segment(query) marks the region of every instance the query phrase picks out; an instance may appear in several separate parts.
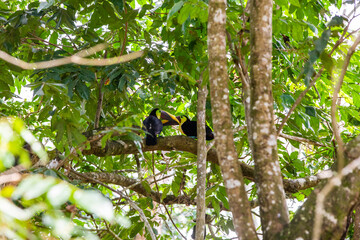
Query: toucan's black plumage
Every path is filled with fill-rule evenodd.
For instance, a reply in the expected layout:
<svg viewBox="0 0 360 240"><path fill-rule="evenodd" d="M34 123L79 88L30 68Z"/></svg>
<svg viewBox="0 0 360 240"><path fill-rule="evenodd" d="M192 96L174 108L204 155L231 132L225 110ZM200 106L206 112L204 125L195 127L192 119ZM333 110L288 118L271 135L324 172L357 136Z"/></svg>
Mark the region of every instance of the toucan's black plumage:
<svg viewBox="0 0 360 240"><path fill-rule="evenodd" d="M165 111L160 110L156 108L151 111L151 112L147 118L143 121L144 129L147 133L146 134L146 142L145 140L146 145L156 145L157 143L157 135L161 133L163 126L171 125L175 125L179 124L179 120L173 115Z"/></svg>
<svg viewBox="0 0 360 240"><path fill-rule="evenodd" d="M147 131L146 135L145 140L146 138L146 145L156 145L157 143L157 135L160 134L163 128L163 125L160 119L159 120L160 114L160 110L156 108L157 109L152 110L148 117L143 121L143 123L146 133Z"/></svg>
<svg viewBox="0 0 360 240"><path fill-rule="evenodd" d="M197 137L197 121L190 121L190 119L186 116L181 116L180 119L179 130L184 134L191 137ZM214 139L214 135L210 127L206 125L205 127L206 133L206 140L212 140Z"/></svg>

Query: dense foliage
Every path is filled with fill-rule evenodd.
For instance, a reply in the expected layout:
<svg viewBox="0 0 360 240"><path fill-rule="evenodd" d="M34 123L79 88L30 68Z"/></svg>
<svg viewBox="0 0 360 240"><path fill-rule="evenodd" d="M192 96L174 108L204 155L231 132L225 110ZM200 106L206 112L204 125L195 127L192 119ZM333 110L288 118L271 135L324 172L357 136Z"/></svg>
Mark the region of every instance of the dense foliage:
<svg viewBox="0 0 360 240"><path fill-rule="evenodd" d="M129 204L130 200L141 208L158 239L182 238L181 234L190 238L197 208L193 203L162 202L165 198L182 196L193 201L196 195L196 155L185 151L142 151L141 142L145 133L137 128L153 108L157 107L176 115L187 115L196 120L197 82L201 74L208 83L207 26L209 2L198 0L153 2L145 0L84 0L40 1L17 0L0 2L0 50L27 62L36 62L61 58L105 42L109 44L108 48L95 54L90 58L109 58L141 50L145 51L144 56L126 63L107 66L83 66L72 64L46 69L25 70L4 61L0 61L0 171L10 168L18 158L35 175L25 176L18 186L8 186L1 189L0 217L2 232L10 238L34 239L52 235L66 239L91 236L107 239L132 239L138 234L151 238L139 213ZM338 0L317 1L275 0L273 12L273 94L277 128L280 125L300 94L315 80L315 85L311 88L285 124L278 142L279 161L284 179L307 178L331 167L336 156L330 113L334 81L338 79L345 55L352 43L352 29L345 28L353 16L335 16L330 13L329 7L340 9L343 3ZM241 76L235 64L240 57L249 65L249 17L242 0L231 0L227 2L228 64L230 97L235 143L239 159L248 165L253 166L245 125L245 112ZM208 209L208 236L224 239L234 237L231 215L227 210L229 206L219 167L215 162L208 162L206 202L212 207ZM354 52L340 92L338 120L341 124L341 136L345 143L359 134L360 117L359 52ZM138 153L103 156L84 153L96 139L82 133L102 128L100 144L104 147L109 139L125 143L130 140L136 143ZM22 147L26 141L32 146L36 143L31 134L44 145L50 159L62 163L56 167L30 167L30 159ZM111 181L101 180L102 184L90 179L86 173L115 173L151 192L160 193L160 201ZM286 193L288 198L302 201L311 193L312 187ZM246 179L250 200L256 200L256 189L250 177ZM176 127L164 127L163 136L180 135ZM211 103L208 96L206 108L207 123L212 126ZM26 88L31 88L33 96L25 98L21 93ZM42 157L38 144L32 151ZM99 126L95 122L97 113L100 117ZM75 174L85 174L89 179L82 178Z"/></svg>

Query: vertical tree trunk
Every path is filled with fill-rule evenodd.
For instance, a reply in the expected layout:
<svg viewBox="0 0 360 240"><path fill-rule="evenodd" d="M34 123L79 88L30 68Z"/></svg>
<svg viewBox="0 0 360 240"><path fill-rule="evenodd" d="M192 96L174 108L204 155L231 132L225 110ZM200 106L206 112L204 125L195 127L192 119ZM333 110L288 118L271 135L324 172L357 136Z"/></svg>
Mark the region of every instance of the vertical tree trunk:
<svg viewBox="0 0 360 240"><path fill-rule="evenodd" d="M274 121L273 107L272 86L272 22L272 0L254 0L251 5L250 22L250 30L251 34L250 45L251 49L250 70L251 108L251 126L252 138L248 141L252 141L253 151L253 158L255 162L255 168L256 174L255 178L257 186L259 199L262 229L264 234L264 239L269 239L282 229L288 223L289 219L279 164L277 152L277 136Z"/></svg>
<svg viewBox="0 0 360 240"><path fill-rule="evenodd" d="M199 82L198 92L197 115L197 133L198 137L197 148L197 196L196 201L197 205L196 220L196 227L195 240L203 240L204 238L205 217L206 205L205 207L206 171L206 160L207 154L205 132L205 115L206 99L208 92L206 84L203 84L202 77L201 75Z"/></svg>
<svg viewBox="0 0 360 240"><path fill-rule="evenodd" d="M257 239L256 231L253 222L249 203L245 189L242 173L237 164L238 158L234 144L229 99L226 50L226 36L225 32L226 16L226 0L209 0L208 36L209 64L210 89L215 137L215 142L221 170L229 201L231 211L233 215L234 226L237 234L240 239Z"/></svg>

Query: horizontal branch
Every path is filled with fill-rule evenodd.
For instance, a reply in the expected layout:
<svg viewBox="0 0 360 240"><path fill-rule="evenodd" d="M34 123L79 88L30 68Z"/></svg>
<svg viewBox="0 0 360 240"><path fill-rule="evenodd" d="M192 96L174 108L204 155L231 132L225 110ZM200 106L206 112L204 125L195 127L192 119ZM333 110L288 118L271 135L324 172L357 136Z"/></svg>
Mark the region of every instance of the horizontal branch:
<svg viewBox="0 0 360 240"><path fill-rule="evenodd" d="M152 190L150 192L144 187L140 181L123 176L116 173L98 172L90 172L78 174L75 174L71 172L68 172L68 177L71 179L81 180L82 182L91 183L95 183L98 181L109 184L112 184L124 187L124 188L128 188L143 196L151 198L153 201L167 205L178 204L192 205L196 205L196 201L191 196L181 195L177 196L173 195L167 195L162 201L161 199L162 193L156 192ZM222 203L220 203L220 210L229 210L224 207ZM210 202L207 208L214 208ZM257 202L252 202L254 208ZM87 178L81 178L82 175ZM88 180L93 179L94 181Z"/></svg>
<svg viewBox="0 0 360 240"><path fill-rule="evenodd" d="M86 135L91 143L91 148L87 150L83 150L83 155L110 156L125 154L135 154L139 152L137 147L133 141L127 140L117 141L109 140L104 148L101 147L100 139L92 141L93 136L89 132ZM159 138L157 145L151 146L147 146L143 143L142 150L143 152L160 150L158 151L184 151L197 155L197 141L187 136L168 136ZM316 186L323 178L327 177L327 175L318 174L318 175L293 180L291 179L283 179L284 188L287 193L294 193L304 189ZM244 177L254 182L254 168L242 162L238 161L243 173ZM207 161L218 165L218 160L216 150L213 148L208 151Z"/></svg>

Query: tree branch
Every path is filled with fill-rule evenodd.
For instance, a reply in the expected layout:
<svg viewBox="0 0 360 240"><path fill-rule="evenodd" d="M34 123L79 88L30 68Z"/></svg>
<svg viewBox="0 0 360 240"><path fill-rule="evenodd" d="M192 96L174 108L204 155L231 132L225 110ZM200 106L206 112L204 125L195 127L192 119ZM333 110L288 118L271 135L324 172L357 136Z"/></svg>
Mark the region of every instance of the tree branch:
<svg viewBox="0 0 360 240"><path fill-rule="evenodd" d="M318 185L316 189L312 192L306 201L296 213L289 225L275 238L277 239L295 239L299 237L306 239L318 238L323 239L339 239L343 233L347 223L347 217L350 212L358 201L360 189L360 172L359 168L360 162L360 135L347 144L345 151L345 159L350 162L340 173L329 180L330 184L325 181ZM319 213L317 201L323 202L323 207L319 206L321 211ZM320 224L320 230L319 236L314 229L314 225L316 225L317 230ZM322 224L318 222L319 217L323 219ZM326 195L326 202L321 199L325 200ZM322 216L316 216L320 214Z"/></svg>
<svg viewBox="0 0 360 240"><path fill-rule="evenodd" d="M17 66L23 69L29 70L40 69L45 69L55 67L72 63L83 65L103 66L121 63L127 62L140 57L144 55L144 51L140 51L121 56L105 59L88 59L84 57L89 56L95 54L95 53L105 49L107 46L107 44L99 44L91 48L81 51L76 54L71 56L53 60L31 63L29 63L14 57L5 52L0 50L0 58L7 62Z"/></svg>
<svg viewBox="0 0 360 240"><path fill-rule="evenodd" d="M81 152L85 155L89 155L93 154L100 157L107 156L112 156L124 154L137 154L139 151L135 143L130 140L125 140L119 141L109 140L104 148L101 147L101 137L98 135L94 135L97 131L90 131L85 133L90 143L90 149L84 150ZM197 141L189 137L181 135L182 136L167 136L158 138L158 144L153 146L146 146L143 142L142 147L142 152L155 151L157 150L162 151L184 151L197 155ZM291 179L283 179L284 190L289 193L294 193L307 188L316 186L322 179L330 177L327 170L324 175L322 172L314 176L310 176L293 180ZM242 162L238 161L237 163L241 169L244 177L254 182L254 168ZM212 148L207 152L207 161L219 165L216 149ZM97 139L94 141L91 139Z"/></svg>
<svg viewBox="0 0 360 240"><path fill-rule="evenodd" d="M96 179L94 179L88 176L81 173L79 173L71 169L70 168L70 172L79 177L91 181L95 182L103 186L116 193L127 201L131 207L137 211L138 211L139 214L141 218L144 222L145 226L147 229L150 235L152 240L156 240L156 237L150 224L142 209L134 202L127 196L125 195L121 192L110 187L106 185L100 181Z"/></svg>
<svg viewBox="0 0 360 240"><path fill-rule="evenodd" d="M340 135L340 131L337 122L337 118L336 114L337 110L337 105L338 95L340 91L347 69L348 66L351 58L354 53L357 46L360 42L360 33L359 35L355 41L348 51L347 55L346 55L339 79L334 88L334 90L331 107L331 114L332 126L335 138L337 145L337 159L338 171L341 171L345 163L344 162L344 144L342 140Z"/></svg>
<svg viewBox="0 0 360 240"><path fill-rule="evenodd" d="M327 146L319 142L318 142L308 139L296 136L288 135L289 134L280 133L279 136L287 139L292 140L299 142L302 142L316 146L324 147L328 147Z"/></svg>
<svg viewBox="0 0 360 240"><path fill-rule="evenodd" d="M175 195L167 195L161 202L162 193L154 191L148 192L143 186L140 181L123 176L119 174L114 173L102 172L93 172L81 173L81 174L72 170L66 175L71 179L82 180L82 182L89 183L96 183L100 182L108 184L112 184L124 187L129 189L137 193L150 198L154 201L166 205L178 204L191 205L196 205L196 201L189 196L184 195L180 195L176 197ZM229 209L226 209L220 202L220 209L229 211ZM213 208L212 203L208 203L210 204L206 207ZM256 202L252 203L252 207L256 207Z"/></svg>

